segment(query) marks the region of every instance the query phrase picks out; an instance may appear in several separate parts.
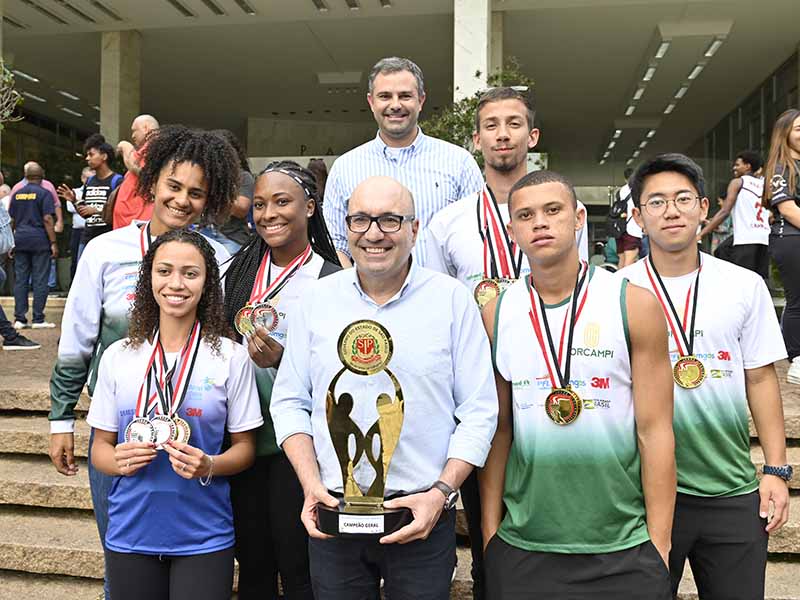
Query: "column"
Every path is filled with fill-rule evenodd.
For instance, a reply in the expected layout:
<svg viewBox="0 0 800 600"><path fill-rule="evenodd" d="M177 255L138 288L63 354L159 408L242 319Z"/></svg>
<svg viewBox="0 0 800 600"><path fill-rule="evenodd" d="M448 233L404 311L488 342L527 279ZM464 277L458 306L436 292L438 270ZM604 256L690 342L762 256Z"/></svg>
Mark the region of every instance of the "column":
<svg viewBox="0 0 800 600"><path fill-rule="evenodd" d="M454 94L454 102L470 96L486 87L486 81L490 66L491 0L454 0L454 80L453 84Z"/></svg>
<svg viewBox="0 0 800 600"><path fill-rule="evenodd" d="M491 15L490 59L490 74L494 75L502 71L504 64L504 11L493 11Z"/></svg>
<svg viewBox="0 0 800 600"><path fill-rule="evenodd" d="M132 120L140 113L141 93L141 34L137 31L102 32L101 47L101 77L100 112L101 132L110 144L115 145L121 140L128 138Z"/></svg>

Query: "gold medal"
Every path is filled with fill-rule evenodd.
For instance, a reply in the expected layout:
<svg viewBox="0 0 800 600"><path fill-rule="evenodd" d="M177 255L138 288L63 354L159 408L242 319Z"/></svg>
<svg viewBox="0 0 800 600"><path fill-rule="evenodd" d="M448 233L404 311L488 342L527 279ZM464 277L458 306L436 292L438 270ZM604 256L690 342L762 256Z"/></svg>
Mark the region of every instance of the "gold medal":
<svg viewBox="0 0 800 600"><path fill-rule="evenodd" d="M679 357L673 367L673 377L675 382L681 387L685 389L692 389L701 385L706 376L706 371L702 362L693 355Z"/></svg>
<svg viewBox="0 0 800 600"><path fill-rule="evenodd" d="M349 371L361 375L371 375L382 371L390 361L393 351L393 342L388 332L381 324L371 320L360 320L352 323L345 328L338 340L337 347L340 360Z"/></svg>
<svg viewBox="0 0 800 600"><path fill-rule="evenodd" d="M255 331L253 324L251 320L251 314L254 308L250 305L246 305L237 312L234 321L234 325L238 333L244 337L248 337L254 333Z"/></svg>
<svg viewBox="0 0 800 600"><path fill-rule="evenodd" d="M480 281L474 289L474 296L480 308L482 308L491 300L499 296L501 288L497 280L487 278Z"/></svg>
<svg viewBox="0 0 800 600"><path fill-rule="evenodd" d="M183 419L177 416L172 419L175 425L176 434L174 440L179 443L188 443L191 435L191 429L188 423Z"/></svg>
<svg viewBox="0 0 800 600"><path fill-rule="evenodd" d="M545 409L548 416L555 424L563 426L568 425L575 421L579 416L582 410L582 401L576 392L568 388L555 388L547 397L545 404Z"/></svg>

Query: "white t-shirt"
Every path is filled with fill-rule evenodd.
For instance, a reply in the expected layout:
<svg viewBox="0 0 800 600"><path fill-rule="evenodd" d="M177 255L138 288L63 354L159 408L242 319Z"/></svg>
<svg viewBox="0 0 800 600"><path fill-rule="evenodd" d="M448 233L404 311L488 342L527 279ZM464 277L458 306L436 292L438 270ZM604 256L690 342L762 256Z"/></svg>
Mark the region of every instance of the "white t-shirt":
<svg viewBox="0 0 800 600"><path fill-rule="evenodd" d="M701 254L702 260L698 291L693 353L704 365L707 377L699 387L690 390L674 385L674 424L679 492L701 496L731 496L751 492L758 487L755 469L751 461L745 371L771 364L786 357L786 350L770 295L764 281L755 273L707 254ZM661 277L679 317L683 321L687 295L696 278L697 270L679 277ZM631 282L653 292L653 287L645 267L645 258L621 270L615 276L628 278ZM679 357L676 342L668 325L670 361L673 365ZM690 312L686 322L692 321Z"/></svg>
<svg viewBox="0 0 800 600"><path fill-rule="evenodd" d="M626 212L627 216L626 232L627 234L637 238L642 238L643 234L642 230L634 218L633 215L634 202L632 196L632 191L627 183L620 188L619 193L621 198L628 197Z"/></svg>
<svg viewBox="0 0 800 600"><path fill-rule="evenodd" d="M66 202L67 211L73 215L72 220L72 229L81 229L85 228L85 219L78 214L73 202ZM76 188L72 188L77 202L83 199L83 187Z"/></svg>
<svg viewBox="0 0 800 600"><path fill-rule="evenodd" d="M311 259L305 264L291 277L276 297L270 300L270 304L278 311L278 325L274 331L270 333L270 337L285 347L288 324L289 312L296 304L305 291L309 283L317 280L325 260L319 254L313 254ZM270 280L275 281L284 268L270 264Z"/></svg>
<svg viewBox="0 0 800 600"><path fill-rule="evenodd" d="M733 245L756 244L768 245L770 229L769 220L769 211L762 206L762 197L764 182L762 178L745 175L741 177L742 187L738 194L732 210L733 234Z"/></svg>
<svg viewBox="0 0 800 600"><path fill-rule="evenodd" d="M478 283L484 278L483 243L479 231L477 203L480 199L479 194L472 194L438 211L430 222L424 248L426 267L451 276L462 282L473 292ZM580 258L588 261L588 235L585 224L576 234ZM509 222L508 203L498 203L498 208L504 224ZM527 259L523 254L519 277L523 278L530 273L530 267ZM578 207L586 210L585 206L578 200Z"/></svg>

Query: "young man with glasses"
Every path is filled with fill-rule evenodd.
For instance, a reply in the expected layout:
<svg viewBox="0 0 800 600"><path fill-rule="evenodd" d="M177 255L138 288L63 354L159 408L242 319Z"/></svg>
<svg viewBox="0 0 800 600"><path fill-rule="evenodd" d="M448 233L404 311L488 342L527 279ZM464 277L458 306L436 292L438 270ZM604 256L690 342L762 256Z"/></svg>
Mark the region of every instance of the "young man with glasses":
<svg viewBox="0 0 800 600"><path fill-rule="evenodd" d="M701 598L763 598L768 536L788 520L788 481L793 473L787 464L782 404L774 362L787 356L767 286L757 274L698 251L695 232L708 213L702 169L690 159L680 154L663 154L641 165L631 179L635 218L651 239L651 255L620 271L617 276L653 291L667 320L674 385L674 424L678 488L669 566L675 594L688 557ZM764 476L759 484L751 458L748 419L748 404L765 458Z"/></svg>
<svg viewBox="0 0 800 600"><path fill-rule="evenodd" d="M419 229L411 193L394 179L373 176L357 186L348 203L348 245L356 267L314 282L298 306L272 393L271 412L277 439L293 465L306 495L301 518L308 531L312 585L316 598L337 599L378 597L380 577L385 580L386 597L447 600L455 559L455 504L458 488L471 471L484 463L496 425L497 405L488 340L481 328L479 312L468 291L454 279L418 266L410 257ZM410 508L413 520L395 532L380 530L377 537L357 539L324 535L317 521L318 504L336 508L343 493L369 493L378 474L374 466L386 474L383 505L388 509ZM381 416L391 409L402 416L399 438L383 438L390 426ZM338 423L347 430L346 442L334 436L328 423ZM373 454L378 446L382 448L383 462Z"/></svg>

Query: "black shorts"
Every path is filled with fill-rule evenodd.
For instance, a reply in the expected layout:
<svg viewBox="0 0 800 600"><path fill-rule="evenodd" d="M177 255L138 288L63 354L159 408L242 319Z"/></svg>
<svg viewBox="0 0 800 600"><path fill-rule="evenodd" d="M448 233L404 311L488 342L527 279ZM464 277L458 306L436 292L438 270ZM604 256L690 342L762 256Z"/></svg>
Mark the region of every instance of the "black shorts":
<svg viewBox="0 0 800 600"><path fill-rule="evenodd" d="M728 260L737 265L755 272L759 274L762 278L767 279L769 275L769 258L768 245L762 244L742 244L732 246Z"/></svg>
<svg viewBox="0 0 800 600"><path fill-rule="evenodd" d="M755 600L764 598L765 573L767 558L768 535L765 530L767 522L759 516L759 494L754 492L738 496L722 498L707 498L678 493L672 532L672 548L670 554L670 569L673 593L676 593L688 558L700 598L723 598L727 600Z"/></svg>
<svg viewBox="0 0 800 600"><path fill-rule="evenodd" d="M487 600L550 600L555 599L586 600L671 600L670 580L666 565L653 544L649 541L622 551L599 554L562 554L527 551L508 544L495 534L487 546L484 558Z"/></svg>

